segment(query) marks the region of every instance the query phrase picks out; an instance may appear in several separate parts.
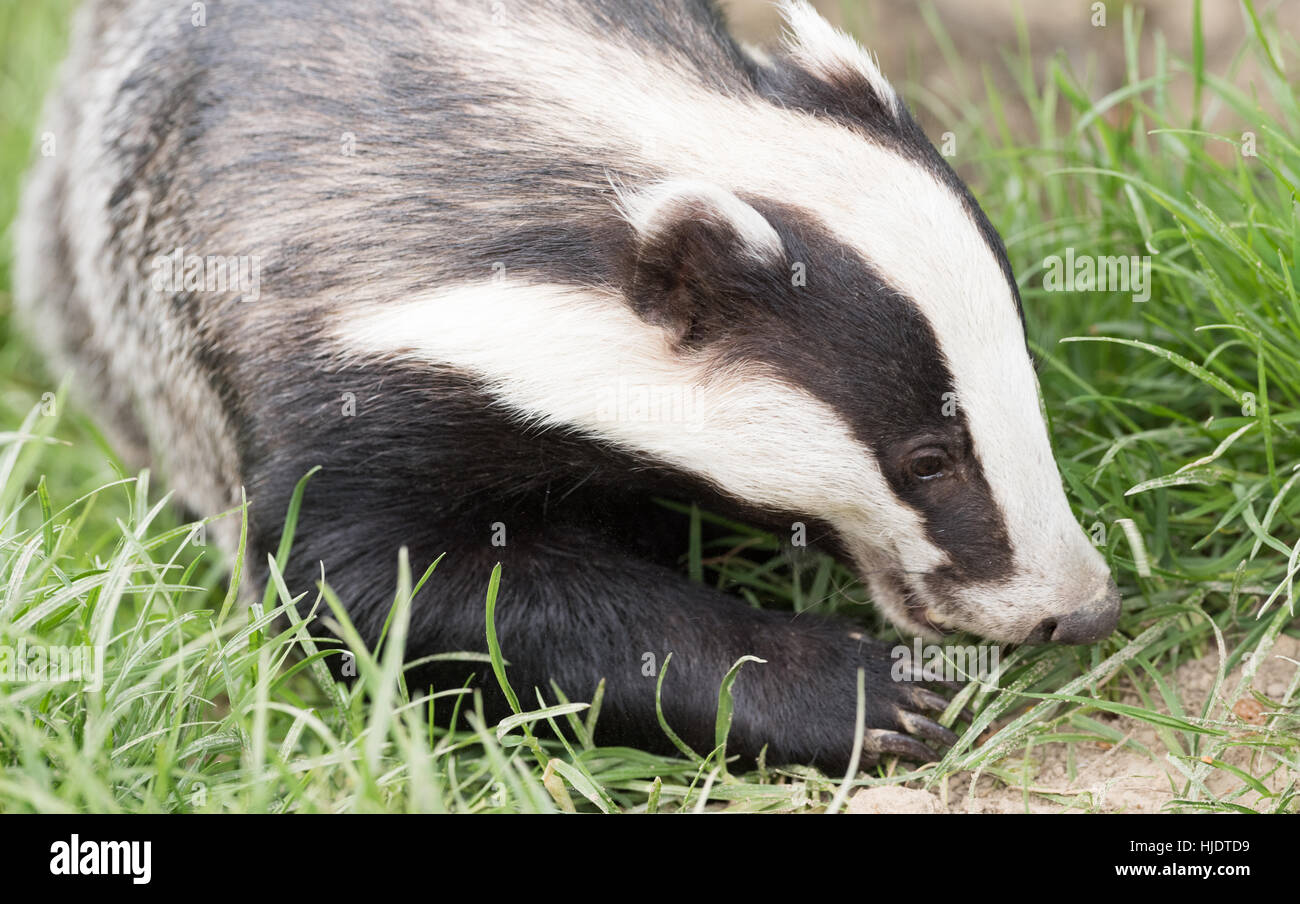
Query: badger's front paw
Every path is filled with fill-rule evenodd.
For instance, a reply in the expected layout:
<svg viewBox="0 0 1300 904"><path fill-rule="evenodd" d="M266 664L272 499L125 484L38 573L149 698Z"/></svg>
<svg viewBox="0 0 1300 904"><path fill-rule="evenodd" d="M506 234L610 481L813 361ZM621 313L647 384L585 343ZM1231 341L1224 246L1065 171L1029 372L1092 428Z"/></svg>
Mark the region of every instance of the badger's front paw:
<svg viewBox="0 0 1300 904"><path fill-rule="evenodd" d="M937 759L942 750L956 743L958 736L923 713L941 713L950 701L928 688L915 672L897 668L888 646L882 643L872 643L863 649L864 685L866 704L865 736L863 743L864 765L871 765L883 756L897 756L917 762L929 762Z"/></svg>

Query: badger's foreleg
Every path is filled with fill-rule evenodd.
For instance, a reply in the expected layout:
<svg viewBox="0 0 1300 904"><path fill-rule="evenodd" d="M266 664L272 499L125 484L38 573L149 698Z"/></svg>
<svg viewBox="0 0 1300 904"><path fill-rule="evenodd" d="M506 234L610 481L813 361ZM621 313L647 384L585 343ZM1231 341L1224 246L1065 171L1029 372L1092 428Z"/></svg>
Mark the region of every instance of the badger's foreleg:
<svg viewBox="0 0 1300 904"><path fill-rule="evenodd" d="M499 559L504 569L494 618L510 682L526 709L537 706L536 687L553 704L552 679L571 701L590 701L600 679L607 682L595 740L671 752L672 747L657 722L655 698L661 670L666 668L661 699L667 724L699 754L713 750L719 685L734 662L749 653L767 661L745 663L733 688L735 709L726 751L752 761L766 745L767 763L811 763L836 773L848 765L854 737L858 668L865 669L866 740L863 763L883 753L919 760L934 759L935 751L920 740L949 745L955 736L920 713L942 707L947 701L915 682L894 680L895 663L884 643L864 638L847 621L759 610L716 590L690 582L675 571L602 546L597 539L574 534L561 543L551 530L543 540L514 539L504 548L450 548L416 603L408 650L409 660L440 651L485 651L485 590L492 564ZM490 718L509 714L488 666L458 662L425 667L410 676L413 689L431 683L438 689L460 686L473 670ZM331 579L369 599L357 619L373 633L380 624L392 591L343 573Z"/></svg>

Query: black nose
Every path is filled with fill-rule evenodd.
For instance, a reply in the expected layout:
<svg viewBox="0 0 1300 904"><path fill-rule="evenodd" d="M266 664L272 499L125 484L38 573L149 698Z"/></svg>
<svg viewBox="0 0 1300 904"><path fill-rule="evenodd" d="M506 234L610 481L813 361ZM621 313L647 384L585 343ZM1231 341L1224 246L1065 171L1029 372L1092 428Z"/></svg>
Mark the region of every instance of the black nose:
<svg viewBox="0 0 1300 904"><path fill-rule="evenodd" d="M1029 643L1042 643L1048 641L1065 644L1090 644L1105 638L1115 630L1121 610L1121 601L1118 589L1112 581L1105 593L1094 602L1063 617L1046 619L1038 625L1025 641Z"/></svg>

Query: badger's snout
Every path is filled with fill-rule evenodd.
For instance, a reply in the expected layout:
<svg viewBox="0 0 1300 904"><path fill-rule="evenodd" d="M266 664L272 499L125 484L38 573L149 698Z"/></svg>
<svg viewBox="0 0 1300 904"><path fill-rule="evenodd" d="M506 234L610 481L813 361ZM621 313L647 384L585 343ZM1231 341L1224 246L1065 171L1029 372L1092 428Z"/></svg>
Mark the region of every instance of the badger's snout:
<svg viewBox="0 0 1300 904"><path fill-rule="evenodd" d="M876 604L903 630L933 639L962 630L1002 644L1091 644L1105 639L1116 629L1122 606L1121 595L1100 554L1083 540L1083 532L1073 554L1058 553L1050 560L1055 567L1015 568L1006 580L974 581L943 567L926 571L875 567L867 571L868 559L858 559Z"/></svg>
<svg viewBox="0 0 1300 904"><path fill-rule="evenodd" d="M1090 644L1101 640L1110 635L1116 628L1121 610L1121 599L1117 586L1111 580L1100 595L1090 603L1062 617L1049 617L1039 623L1025 640L1025 643L1038 644L1050 642L1075 645Z"/></svg>

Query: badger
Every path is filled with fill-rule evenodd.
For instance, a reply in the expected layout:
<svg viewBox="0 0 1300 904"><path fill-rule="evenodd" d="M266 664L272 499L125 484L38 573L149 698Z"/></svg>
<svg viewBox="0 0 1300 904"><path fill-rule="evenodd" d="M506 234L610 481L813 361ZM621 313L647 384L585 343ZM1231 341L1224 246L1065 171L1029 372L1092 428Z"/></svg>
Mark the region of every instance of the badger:
<svg viewBox="0 0 1300 904"><path fill-rule="evenodd" d="M1104 560L1073 517L1050 446L1016 283L1002 242L971 193L932 145L868 52L801 0L783 0L783 39L761 50L734 40L712 0L211 0L89 0L80 11L67 60L38 130L50 145L29 172L16 229L15 292L19 314L57 372L67 371L129 465L159 468L188 510L207 518L247 501L252 582L265 581L295 484L310 470L286 581L298 593L328 582L368 643L379 639L396 590L396 551L439 566L413 607L408 642L412 686L479 687L487 716L505 715L507 703L482 664L428 659L431 653L486 650L484 596L493 565L503 569L495 623L512 685L586 700L605 681L597 741L665 749L655 703L660 678L664 721L696 751L712 749L720 681L740 657L754 655L736 679L728 754L839 770L853 758L860 669L865 683L865 756L926 760L955 739L934 714L947 700L921 683L893 680L890 649L850 620L760 609L680 572L685 536L669 499L788 536L794 527L860 575L875 605L903 634L934 638L961 630L1003 643L1095 643L1116 627L1121 601ZM670 652L671 669L655 678L644 662Z"/></svg>

